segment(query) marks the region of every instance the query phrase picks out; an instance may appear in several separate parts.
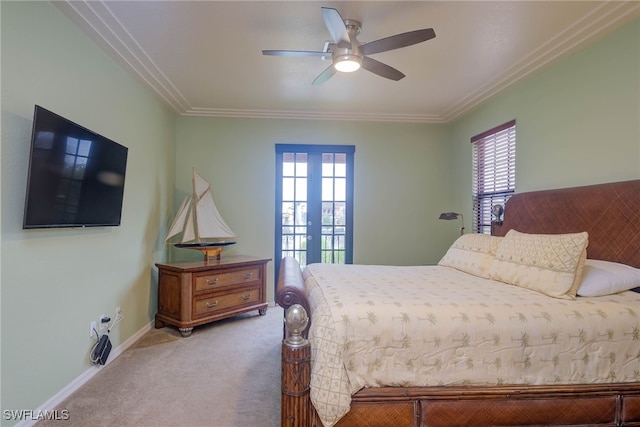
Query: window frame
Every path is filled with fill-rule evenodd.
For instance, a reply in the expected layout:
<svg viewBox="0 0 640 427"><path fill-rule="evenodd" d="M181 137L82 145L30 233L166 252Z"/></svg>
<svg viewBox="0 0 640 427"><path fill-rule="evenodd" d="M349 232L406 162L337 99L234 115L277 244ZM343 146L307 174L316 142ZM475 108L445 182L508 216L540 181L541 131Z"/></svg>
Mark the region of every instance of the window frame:
<svg viewBox="0 0 640 427"><path fill-rule="evenodd" d="M473 145L473 222L472 227L475 233L491 234L492 208L499 203L504 207L508 199L515 193L516 177L516 120L514 119L472 137L470 141Z"/></svg>

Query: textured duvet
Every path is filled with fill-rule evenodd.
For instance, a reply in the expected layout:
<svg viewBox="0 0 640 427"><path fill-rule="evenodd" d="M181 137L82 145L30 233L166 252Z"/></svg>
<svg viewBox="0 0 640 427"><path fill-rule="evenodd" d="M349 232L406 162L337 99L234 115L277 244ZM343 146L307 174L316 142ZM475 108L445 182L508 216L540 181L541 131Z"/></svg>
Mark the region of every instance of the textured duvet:
<svg viewBox="0 0 640 427"><path fill-rule="evenodd" d="M325 427L333 426L350 408L351 395L364 387L529 384L578 384L640 381L640 293L628 292L607 296L572 300L557 299L523 288L482 278L444 266L419 266L415 267L311 264L304 271L305 286L311 303L312 319L309 335L312 351L311 399Z"/></svg>

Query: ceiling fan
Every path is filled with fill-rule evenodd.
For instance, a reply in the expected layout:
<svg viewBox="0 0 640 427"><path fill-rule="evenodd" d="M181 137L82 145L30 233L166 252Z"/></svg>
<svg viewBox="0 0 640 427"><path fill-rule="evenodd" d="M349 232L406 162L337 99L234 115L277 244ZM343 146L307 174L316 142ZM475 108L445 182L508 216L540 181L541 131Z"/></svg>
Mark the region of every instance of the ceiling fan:
<svg viewBox="0 0 640 427"><path fill-rule="evenodd" d="M361 29L361 23L355 20L343 19L338 11L333 8L322 7L322 13L325 24L334 42L326 42L322 51L262 50L263 55L299 57L319 57L323 59L332 59L333 63L327 68L313 81L313 85L319 85L325 82L339 71L345 72L357 71L360 67L379 76L396 81L406 77L403 73L392 67L368 57L370 55L409 46L435 38L435 33L432 28L412 31L399 34L363 44L358 43L357 37Z"/></svg>

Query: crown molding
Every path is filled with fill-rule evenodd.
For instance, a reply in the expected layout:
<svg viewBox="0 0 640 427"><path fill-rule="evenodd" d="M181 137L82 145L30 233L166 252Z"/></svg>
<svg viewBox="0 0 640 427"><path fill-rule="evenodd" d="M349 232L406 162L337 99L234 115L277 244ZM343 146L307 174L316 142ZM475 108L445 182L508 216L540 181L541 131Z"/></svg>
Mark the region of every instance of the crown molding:
<svg viewBox="0 0 640 427"><path fill-rule="evenodd" d="M96 41L120 64L127 70L133 73L140 79L168 105L180 115L190 108L188 101L164 74L110 10L102 0L65 0L53 2L57 7Z"/></svg>
<svg viewBox="0 0 640 427"><path fill-rule="evenodd" d="M192 108L179 114L186 116L220 117L243 118L282 119L328 120L337 121L364 121L387 122L430 123L446 123L439 115L388 114L390 113L369 113L347 112L321 111L316 111L268 110L243 109Z"/></svg>
<svg viewBox="0 0 640 427"><path fill-rule="evenodd" d="M636 0L626 1L608 1L588 14L522 59L504 72L471 93L442 113L443 122L451 122L461 117L482 103L509 87L523 80L546 66L555 60L576 51L581 47L603 35L636 18L640 15L640 3Z"/></svg>
<svg viewBox="0 0 640 427"><path fill-rule="evenodd" d="M66 15L102 46L120 64L139 78L177 114L184 116L284 119L330 120L430 123L449 123L455 121L500 92L530 76L555 60L573 52L593 40L640 16L640 4L637 0L609 1L603 3L588 14L494 78L456 102L439 114L410 114L319 111L202 108L192 106L179 90L154 62L109 9L103 0L65 0L52 2Z"/></svg>

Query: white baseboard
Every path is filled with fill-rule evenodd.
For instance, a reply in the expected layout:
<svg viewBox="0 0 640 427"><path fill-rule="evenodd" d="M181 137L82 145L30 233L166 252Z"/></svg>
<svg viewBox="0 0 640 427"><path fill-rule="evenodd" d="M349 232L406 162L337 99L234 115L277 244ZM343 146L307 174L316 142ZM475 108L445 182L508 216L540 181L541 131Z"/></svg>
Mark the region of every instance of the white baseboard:
<svg viewBox="0 0 640 427"><path fill-rule="evenodd" d="M53 413L54 409L73 393L86 383L102 369L111 363L128 348L132 346L137 341L145 334L152 329L155 321L152 321L122 343L117 347L113 348L109 355L110 356L105 365L98 365L92 366L40 406L40 407L33 411L34 416L41 414ZM15 427L32 427L39 419L25 419L15 425Z"/></svg>

